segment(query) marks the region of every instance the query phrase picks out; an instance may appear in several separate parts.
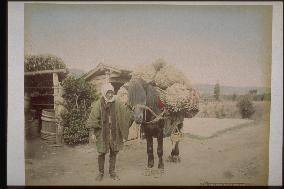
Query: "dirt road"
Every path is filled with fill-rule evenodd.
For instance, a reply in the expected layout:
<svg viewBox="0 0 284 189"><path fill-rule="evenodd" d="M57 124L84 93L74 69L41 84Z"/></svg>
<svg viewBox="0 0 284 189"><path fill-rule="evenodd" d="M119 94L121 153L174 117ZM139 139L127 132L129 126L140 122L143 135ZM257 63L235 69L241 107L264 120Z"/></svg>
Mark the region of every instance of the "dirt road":
<svg viewBox="0 0 284 189"><path fill-rule="evenodd" d="M157 169L157 156L155 152L155 168L150 176L145 176L144 171L146 164L147 157L146 152L146 141L144 140L139 143L133 143L125 146L123 151L118 154L117 169L121 180L117 181L111 180L107 174L102 182L98 183L94 180L97 173L97 153L94 145L84 145L73 147L49 147L40 142L40 139L27 140L26 148L26 184L29 185L200 185L210 183L243 183L247 185L267 185L268 164L267 157L268 151L266 138L268 134L268 126L261 123L253 122L246 126L228 131L208 139L199 139L186 135L180 144L181 163L170 163L165 161L165 169L163 174L160 174ZM165 159L170 153L171 142L168 137L164 142L164 155ZM108 173L108 155L106 161L105 172ZM156 150L156 140L153 148Z"/></svg>

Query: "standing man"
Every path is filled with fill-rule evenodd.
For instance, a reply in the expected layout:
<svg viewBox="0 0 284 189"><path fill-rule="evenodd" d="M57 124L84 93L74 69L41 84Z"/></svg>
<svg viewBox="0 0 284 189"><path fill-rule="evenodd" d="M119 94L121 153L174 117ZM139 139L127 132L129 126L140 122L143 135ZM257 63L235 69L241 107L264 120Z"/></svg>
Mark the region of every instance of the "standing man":
<svg viewBox="0 0 284 189"><path fill-rule="evenodd" d="M109 156L109 173L111 178L115 180L119 180L118 176L115 172L115 168L117 153L122 149L123 145L123 134L128 136L128 132L130 121L130 114L125 109L119 108L121 107L118 101L114 99L114 88L110 83L106 83L102 88L102 97L92 105L91 113L88 120L87 125L90 130L92 138L96 137L96 144L98 155L98 163L99 173L95 180L100 181L104 178L104 169L105 157L106 153L110 153ZM127 118L118 118L118 116L122 115L121 112L127 112L123 114Z"/></svg>

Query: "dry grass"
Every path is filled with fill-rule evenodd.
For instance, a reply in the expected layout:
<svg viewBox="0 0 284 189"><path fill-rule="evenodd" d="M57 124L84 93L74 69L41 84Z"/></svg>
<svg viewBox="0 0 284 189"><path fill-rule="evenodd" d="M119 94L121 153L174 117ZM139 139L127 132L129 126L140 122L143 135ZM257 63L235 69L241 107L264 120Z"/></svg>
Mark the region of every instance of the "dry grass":
<svg viewBox="0 0 284 189"><path fill-rule="evenodd" d="M200 110L196 117L215 118L241 118L241 115L236 105L238 101L215 101L211 102L205 103L200 104ZM260 120L269 118L270 106L270 101L255 101L254 100L253 105L254 106L256 111L255 112L252 116L251 119L256 120Z"/></svg>

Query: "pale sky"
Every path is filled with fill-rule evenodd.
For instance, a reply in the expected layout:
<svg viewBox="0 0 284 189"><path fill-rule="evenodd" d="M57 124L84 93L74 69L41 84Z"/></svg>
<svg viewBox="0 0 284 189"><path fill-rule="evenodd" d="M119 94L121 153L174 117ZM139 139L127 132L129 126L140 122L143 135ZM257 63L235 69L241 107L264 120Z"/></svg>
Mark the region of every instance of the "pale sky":
<svg viewBox="0 0 284 189"><path fill-rule="evenodd" d="M131 68L151 63L158 58L162 58L185 73L193 84L214 84L218 81L221 85L238 86L247 86L266 87L270 85L271 47L272 39L272 6L256 6L252 5L244 6L211 6L174 5L69 5L25 4L25 52L31 54L53 54L62 58L68 67L81 69L87 72L99 63L122 65Z"/></svg>

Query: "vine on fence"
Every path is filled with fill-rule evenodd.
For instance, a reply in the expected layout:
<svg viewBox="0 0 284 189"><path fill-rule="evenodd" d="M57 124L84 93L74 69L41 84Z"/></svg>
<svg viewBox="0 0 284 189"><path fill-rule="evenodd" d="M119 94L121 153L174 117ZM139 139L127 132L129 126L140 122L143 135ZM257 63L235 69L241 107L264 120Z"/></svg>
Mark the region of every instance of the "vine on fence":
<svg viewBox="0 0 284 189"><path fill-rule="evenodd" d="M24 68L25 72L34 72L46 70L65 69L66 69L66 66L62 59L56 56L52 55L45 55L39 54L41 55L25 55L24 60ZM54 93L52 88L53 84L52 74L36 74L38 75L33 75L25 76L25 92L29 93L29 94L33 93L46 94ZM59 81L63 80L67 75L67 71L66 73L60 72L62 73L58 73L59 79Z"/></svg>

